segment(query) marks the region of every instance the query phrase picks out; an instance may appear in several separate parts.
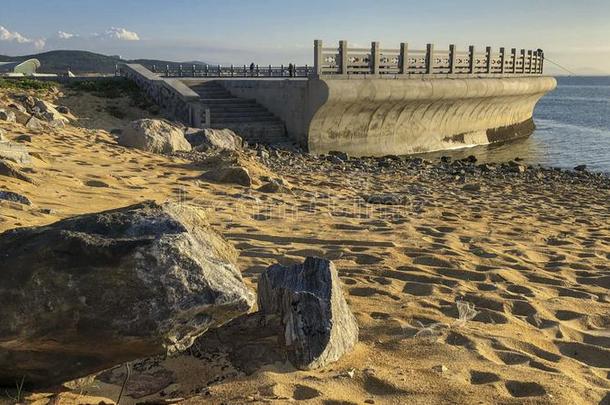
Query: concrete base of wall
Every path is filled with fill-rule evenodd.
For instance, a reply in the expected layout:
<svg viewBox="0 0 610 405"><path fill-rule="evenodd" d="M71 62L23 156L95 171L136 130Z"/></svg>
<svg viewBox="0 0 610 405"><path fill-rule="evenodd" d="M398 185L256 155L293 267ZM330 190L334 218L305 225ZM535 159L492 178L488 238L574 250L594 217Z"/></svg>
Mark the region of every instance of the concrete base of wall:
<svg viewBox="0 0 610 405"><path fill-rule="evenodd" d="M532 112L540 98L557 86L553 77L530 77L415 79L347 78L325 78L304 80L276 79L222 79L218 81L236 96L255 99L285 122L289 137L308 148L310 152L319 154L331 151L343 151L355 156L401 155L458 148L504 141L529 135L533 130Z"/></svg>

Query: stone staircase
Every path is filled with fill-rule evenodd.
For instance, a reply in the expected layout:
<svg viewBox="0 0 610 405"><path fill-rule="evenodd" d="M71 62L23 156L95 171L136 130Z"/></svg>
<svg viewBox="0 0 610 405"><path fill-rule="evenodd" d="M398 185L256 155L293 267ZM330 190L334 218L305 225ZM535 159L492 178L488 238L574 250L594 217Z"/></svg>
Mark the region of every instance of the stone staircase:
<svg viewBox="0 0 610 405"><path fill-rule="evenodd" d="M250 143L271 144L282 144L291 143L286 133L285 125L282 121L253 99L247 99L235 97L218 82L210 81L191 87L200 97L201 102L206 108L210 108L211 128L222 129L227 128L232 130Z"/></svg>

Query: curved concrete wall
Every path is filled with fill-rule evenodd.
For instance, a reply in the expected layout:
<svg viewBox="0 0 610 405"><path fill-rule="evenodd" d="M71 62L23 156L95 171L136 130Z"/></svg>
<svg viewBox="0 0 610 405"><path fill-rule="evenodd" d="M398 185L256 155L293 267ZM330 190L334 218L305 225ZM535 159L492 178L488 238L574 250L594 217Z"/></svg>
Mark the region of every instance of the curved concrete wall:
<svg viewBox="0 0 610 405"><path fill-rule="evenodd" d="M330 79L310 80L309 92L319 106L311 118L307 132L307 143L311 153L325 153L331 151L343 151L355 156L397 155L440 150L482 144L529 134L523 132L531 121L534 107L542 96L556 87L556 79L549 77L530 77L510 78L506 77L489 79L470 78L466 79L407 79L403 80L373 79Z"/></svg>

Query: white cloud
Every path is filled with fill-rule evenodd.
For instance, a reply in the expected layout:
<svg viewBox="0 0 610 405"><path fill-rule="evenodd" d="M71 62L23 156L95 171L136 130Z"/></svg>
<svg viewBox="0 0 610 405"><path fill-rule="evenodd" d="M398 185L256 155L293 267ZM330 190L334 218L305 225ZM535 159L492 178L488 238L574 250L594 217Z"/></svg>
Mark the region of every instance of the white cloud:
<svg viewBox="0 0 610 405"><path fill-rule="evenodd" d="M45 39L31 39L24 36L18 32L14 31L15 32L9 31L6 27L0 25L0 41L11 42L22 44L32 44L36 49L40 49L44 48L45 44Z"/></svg>
<svg viewBox="0 0 610 405"><path fill-rule="evenodd" d="M111 27L111 28L107 30L102 34L97 36L104 39L110 39L126 41L139 41L140 39L139 35L136 32L130 31L124 28Z"/></svg>
<svg viewBox="0 0 610 405"><path fill-rule="evenodd" d="M59 39L69 39L79 36L76 34L66 32L59 30L56 35Z"/></svg>

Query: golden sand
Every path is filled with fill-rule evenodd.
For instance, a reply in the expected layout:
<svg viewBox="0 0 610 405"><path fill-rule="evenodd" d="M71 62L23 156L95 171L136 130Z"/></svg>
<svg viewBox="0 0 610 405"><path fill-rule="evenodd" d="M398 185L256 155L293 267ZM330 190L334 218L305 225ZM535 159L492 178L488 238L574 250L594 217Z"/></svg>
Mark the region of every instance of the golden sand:
<svg viewBox="0 0 610 405"><path fill-rule="evenodd" d="M166 380L157 376L158 393L138 399L124 397L121 404L137 403L161 397L189 404L291 403L297 400L313 404L606 404L610 399L610 192L578 184L482 179L480 192L465 191L459 183L432 181L418 173L357 175L301 168L275 173L247 153L238 158L259 177L263 174L282 177L292 185L292 193L267 194L243 187L213 184L196 179L206 168L187 159L151 154L118 146L108 131L126 122L108 116L98 105L109 101L83 95L62 100L86 128L71 126L34 133L17 124L0 123L10 140L22 133L32 134L33 169L27 173L37 184L0 176L0 188L26 195L33 203L31 207L0 201L0 232L16 227L48 224L65 217L115 208L149 199L191 201L210 209L214 225L240 252L239 265L248 284L255 288L258 274L271 264L297 262L310 255L333 259L343 282L343 290L362 330L356 350L325 370L302 372L284 364L269 364L246 376L221 357L208 361L186 354L162 362L155 370L165 370ZM121 384L93 380L72 391L59 394L29 393L29 399L39 404L114 402ZM354 203L363 193L406 192L408 197L405 206L382 206ZM456 299L474 304L475 318L459 321ZM150 383L150 374L134 372L128 386ZM218 375L225 377L206 387Z"/></svg>

